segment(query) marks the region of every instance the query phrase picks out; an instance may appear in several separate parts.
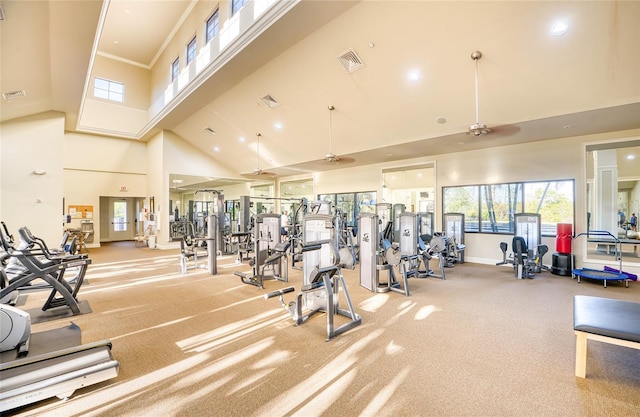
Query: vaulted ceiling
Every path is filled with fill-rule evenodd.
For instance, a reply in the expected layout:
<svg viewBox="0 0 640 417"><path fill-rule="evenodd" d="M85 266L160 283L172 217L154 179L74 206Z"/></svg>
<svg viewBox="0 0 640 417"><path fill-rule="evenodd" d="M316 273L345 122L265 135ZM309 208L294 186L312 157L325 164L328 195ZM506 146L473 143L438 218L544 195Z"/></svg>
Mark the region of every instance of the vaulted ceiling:
<svg viewBox="0 0 640 417"><path fill-rule="evenodd" d="M640 128L640 2L558 2L554 1L470 2L446 1L309 1L291 2L291 9L230 61L225 72L219 70L147 132L139 132L138 140L147 140L156 129L169 129L241 177L259 167L281 176L555 138ZM1 101L0 114L2 122L50 110L66 113L66 130L76 130L87 78L96 53L142 68L150 68L195 5L192 1L38 1L1 1L6 18L0 22L1 93L25 90L26 96ZM351 50L365 65L349 73L337 58ZM467 135L468 128L478 121L491 127L492 133L478 137ZM567 24L566 33L556 36L549 31L560 20ZM331 151L343 158L340 164L328 163L322 159ZM261 99L270 94L280 105L270 109ZM474 62L472 52L482 51L482 58ZM214 136L203 130L206 126L215 132ZM478 100L476 105L476 62ZM258 154L257 132L261 137Z"/></svg>

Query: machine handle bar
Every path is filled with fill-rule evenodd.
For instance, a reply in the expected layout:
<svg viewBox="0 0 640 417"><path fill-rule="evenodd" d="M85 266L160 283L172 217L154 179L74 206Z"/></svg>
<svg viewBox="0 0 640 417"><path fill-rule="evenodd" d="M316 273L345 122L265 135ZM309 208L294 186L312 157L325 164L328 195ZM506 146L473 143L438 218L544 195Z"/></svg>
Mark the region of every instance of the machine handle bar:
<svg viewBox="0 0 640 417"><path fill-rule="evenodd" d="M264 295L264 299L269 299L275 297L283 295L290 292L294 292L296 288L292 287L287 287L276 291L270 292Z"/></svg>

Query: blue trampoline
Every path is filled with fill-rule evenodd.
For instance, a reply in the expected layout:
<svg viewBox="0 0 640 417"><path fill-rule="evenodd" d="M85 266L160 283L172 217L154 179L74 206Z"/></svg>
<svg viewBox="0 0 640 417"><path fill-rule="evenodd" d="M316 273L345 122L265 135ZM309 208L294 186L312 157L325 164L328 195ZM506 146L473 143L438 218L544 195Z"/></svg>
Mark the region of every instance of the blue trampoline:
<svg viewBox="0 0 640 417"><path fill-rule="evenodd" d="M618 248L620 244L619 239L607 231L589 231L586 233L581 233L573 237L574 241L578 237L584 235L588 237L593 236L597 236L609 238L616 244L616 250L619 255L620 269L615 269L605 266L603 270L598 270L590 268L574 268L572 271L572 277L577 277L578 283L580 283L582 278L597 280L602 280L605 288L606 288L608 281L624 281L627 289L630 276L622 271L622 259L621 252L618 252Z"/></svg>
<svg viewBox="0 0 640 417"><path fill-rule="evenodd" d="M626 286L628 289L628 281L630 277L626 274L621 272L616 272L609 270L599 270L587 268L579 268L573 269L573 273L577 278L579 284L582 277L583 278L598 280L602 280L606 289L607 281L625 281Z"/></svg>

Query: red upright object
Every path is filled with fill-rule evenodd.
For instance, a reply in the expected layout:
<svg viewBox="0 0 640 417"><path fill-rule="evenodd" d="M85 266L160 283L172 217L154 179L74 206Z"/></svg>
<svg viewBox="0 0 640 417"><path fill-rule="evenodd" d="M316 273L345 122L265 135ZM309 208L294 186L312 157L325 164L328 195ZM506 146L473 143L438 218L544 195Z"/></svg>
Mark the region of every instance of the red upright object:
<svg viewBox="0 0 640 417"><path fill-rule="evenodd" d="M572 223L558 223L557 225L556 248L556 252L564 254L570 254L572 251Z"/></svg>

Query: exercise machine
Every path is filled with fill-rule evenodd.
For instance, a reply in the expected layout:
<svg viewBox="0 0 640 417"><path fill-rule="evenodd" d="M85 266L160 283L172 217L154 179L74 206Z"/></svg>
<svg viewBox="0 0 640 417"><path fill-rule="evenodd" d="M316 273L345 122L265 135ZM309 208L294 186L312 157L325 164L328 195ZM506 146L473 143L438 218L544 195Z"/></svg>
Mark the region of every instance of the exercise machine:
<svg viewBox="0 0 640 417"><path fill-rule="evenodd" d="M234 275L239 276L243 283L256 286L260 288L264 288L264 280L271 279L275 279L284 282L288 282L288 269L287 250L289 249L290 241L280 242L281 215L272 213L261 213L256 216L254 228L254 258L249 262L252 267L252 271L248 273L246 272L235 271Z"/></svg>
<svg viewBox="0 0 640 417"><path fill-rule="evenodd" d="M23 265L26 270L24 274L8 277L8 284L0 290L0 300L4 298L17 289L25 287L52 289L49 296L42 308L43 312L54 307L68 306L74 314L81 314L80 306L76 297L85 277L87 268L91 261L86 255L55 255L49 252L47 247L41 239L32 239L32 234L24 227L19 229L22 241L17 249L10 242L10 238L0 229L0 243L6 255ZM65 280L65 271L73 269L77 271L74 277L69 280ZM46 286L40 286L30 285L32 280L41 279L46 282Z"/></svg>
<svg viewBox="0 0 640 417"><path fill-rule="evenodd" d="M303 285L295 300L287 303L284 299L284 295L295 291L295 287L289 287L266 294L265 299L277 297L283 307L290 315L296 326L307 322L313 314L322 311L326 313L327 325L327 341L361 324L361 316L356 313L350 298L347 286L341 271L339 252L336 243L335 228L333 216L324 214L308 214L304 217L303 226L303 254L305 258L303 266ZM340 297L340 287L342 287L343 297L347 304L347 309L341 308L339 303ZM347 321L336 327L335 316L345 317Z"/></svg>
<svg viewBox="0 0 640 417"><path fill-rule="evenodd" d="M514 235L512 239L512 255L507 259L508 244L505 242L500 242L500 248L503 254L503 260L495 265L512 265L514 270L514 275L517 279L534 278L535 274L550 269L544 265L543 260L544 255L548 252L548 247L541 244L541 215L536 213L518 213L514 215Z"/></svg>
<svg viewBox="0 0 640 417"><path fill-rule="evenodd" d="M445 241L447 244L444 253L447 267L451 267L456 263L464 263L464 251L466 247L465 242L465 215L462 213L444 213L443 218L444 231L446 237Z"/></svg>
<svg viewBox="0 0 640 417"><path fill-rule="evenodd" d="M379 225L381 221L378 215L373 213L362 212L359 216L358 221L359 259L360 285L372 292L387 292L398 289L400 284L397 281L394 270L392 265L384 261L383 239L381 238ZM380 281L380 274L385 272L387 273L387 281L383 282ZM387 240L389 248L391 243ZM387 225L392 225L388 221Z"/></svg>
<svg viewBox="0 0 640 417"><path fill-rule="evenodd" d="M0 412L2 412L54 397L65 399L71 397L76 390L117 377L119 364L113 357L111 351L112 343L107 340L83 345L79 344L80 338L80 328L72 323L69 327L31 334L28 314L9 305L0 305L1 334L0 365Z"/></svg>

